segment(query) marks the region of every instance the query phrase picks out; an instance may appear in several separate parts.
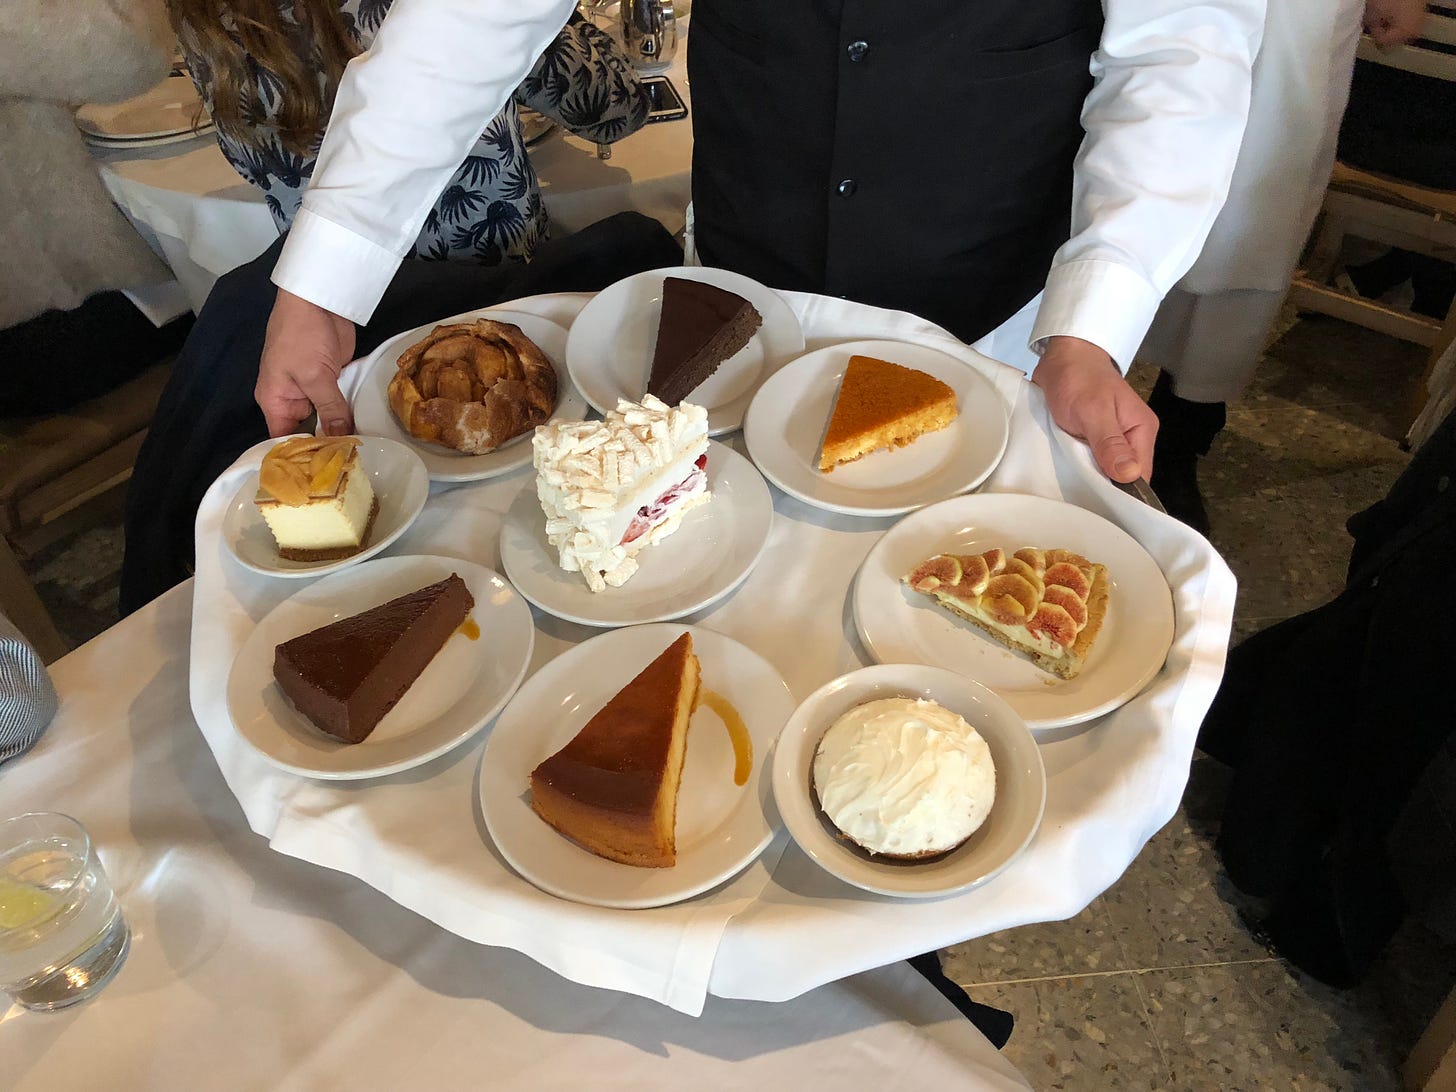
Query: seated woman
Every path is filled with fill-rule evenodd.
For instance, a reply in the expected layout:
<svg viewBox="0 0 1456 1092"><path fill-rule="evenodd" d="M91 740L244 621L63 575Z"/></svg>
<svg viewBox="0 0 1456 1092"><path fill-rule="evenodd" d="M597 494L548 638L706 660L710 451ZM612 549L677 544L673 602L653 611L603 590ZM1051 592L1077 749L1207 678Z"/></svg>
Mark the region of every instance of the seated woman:
<svg viewBox="0 0 1456 1092"><path fill-rule="evenodd" d="M662 224L627 212L560 239L546 240L547 222L536 177L525 152L515 102L492 121L444 188L410 253L399 269L368 324L355 330L353 354L362 358L390 336L461 312L542 292L598 290L634 272L681 264L682 253ZM127 614L188 577L193 557L193 526L198 506L210 483L245 450L268 437L270 429L253 397L267 325L276 293L270 279L283 238L262 255L218 280L179 356L139 456L128 494L120 607ZM246 178L263 189L280 228L286 228L299 207L344 65L373 40L390 0L259 0L245 18L238 0L172 0L173 17L198 86L213 112L223 150ZM573 18L536 62L520 85L516 98L584 137L604 144L622 138L644 124L648 105L645 90L611 39L591 25Z"/></svg>
<svg viewBox="0 0 1456 1092"><path fill-rule="evenodd" d="M242 177L262 191L281 233L289 229L312 171L344 65L368 49L393 0L268 0L240 5L236 0L169 0L170 13L196 86L214 120L219 148ZM488 265L527 259L547 234L547 219L535 173L526 153L517 104L530 107L586 140L611 144L642 127L650 107L647 92L614 40L593 25L574 16L540 57L501 114L490 121L429 214L410 256L433 260L475 260Z"/></svg>

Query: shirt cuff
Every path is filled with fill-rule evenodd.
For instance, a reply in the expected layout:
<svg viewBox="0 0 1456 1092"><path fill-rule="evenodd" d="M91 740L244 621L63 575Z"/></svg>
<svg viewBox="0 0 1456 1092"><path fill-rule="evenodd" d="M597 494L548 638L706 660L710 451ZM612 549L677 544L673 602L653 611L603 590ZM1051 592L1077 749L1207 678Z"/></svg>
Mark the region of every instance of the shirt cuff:
<svg viewBox="0 0 1456 1092"><path fill-rule="evenodd" d="M401 257L368 239L302 207L295 218L271 277L274 284L333 313L362 325L368 321L402 261Z"/></svg>
<svg viewBox="0 0 1456 1092"><path fill-rule="evenodd" d="M1161 302L1161 293L1141 275L1124 265L1107 260L1085 259L1056 266L1050 271L1041 305L1031 335L1031 346L1039 355L1046 339L1055 336L1073 336L1090 342L1105 350L1126 374Z"/></svg>

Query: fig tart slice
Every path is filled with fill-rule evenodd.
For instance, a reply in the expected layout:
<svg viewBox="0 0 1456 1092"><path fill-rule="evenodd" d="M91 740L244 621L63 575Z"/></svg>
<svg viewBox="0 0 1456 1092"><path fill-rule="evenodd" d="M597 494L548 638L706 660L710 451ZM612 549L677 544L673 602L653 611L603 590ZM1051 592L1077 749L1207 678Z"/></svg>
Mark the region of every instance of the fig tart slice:
<svg viewBox="0 0 1456 1092"><path fill-rule="evenodd" d="M1106 616L1109 596L1108 569L1069 550L1026 547L1009 556L998 547L977 555L937 554L922 562L901 580L913 590L925 594L956 615L962 617L1008 647L1029 657L1038 667L1063 679L1072 679L1082 670Z"/></svg>

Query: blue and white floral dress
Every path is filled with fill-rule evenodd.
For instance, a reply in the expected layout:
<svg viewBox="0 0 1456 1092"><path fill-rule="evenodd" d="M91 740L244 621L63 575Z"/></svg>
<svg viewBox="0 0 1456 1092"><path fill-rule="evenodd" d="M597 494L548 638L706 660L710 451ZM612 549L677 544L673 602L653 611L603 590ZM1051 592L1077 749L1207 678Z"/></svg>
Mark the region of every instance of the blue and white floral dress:
<svg viewBox="0 0 1456 1092"><path fill-rule="evenodd" d="M436 260L474 260L488 265L527 260L548 229L537 178L523 140L516 104L528 106L587 140L607 144L633 133L645 123L649 107L647 94L624 55L608 35L586 21L572 21L547 46L504 109L487 126L430 211L408 257ZM244 116L252 122L254 141L246 143L219 130L216 137L224 155L245 180L261 189L281 233L289 228L314 167L317 144L306 156L287 151L278 139L275 125L282 87L273 74L250 59L251 87L246 90ZM339 9L347 32L362 52L369 47L393 0L340 0ZM205 103L212 108L213 79L205 60L189 55L189 69ZM290 0L277 0L283 22L293 23Z"/></svg>

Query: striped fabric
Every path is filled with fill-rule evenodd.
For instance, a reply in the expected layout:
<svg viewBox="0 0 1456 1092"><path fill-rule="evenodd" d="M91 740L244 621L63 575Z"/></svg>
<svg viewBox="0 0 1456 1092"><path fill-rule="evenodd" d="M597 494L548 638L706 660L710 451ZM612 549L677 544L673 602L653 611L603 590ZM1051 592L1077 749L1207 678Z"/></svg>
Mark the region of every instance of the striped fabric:
<svg viewBox="0 0 1456 1092"><path fill-rule="evenodd" d="M53 717L57 706L56 693L41 659L7 618L0 613L0 764L22 753L34 743Z"/></svg>

